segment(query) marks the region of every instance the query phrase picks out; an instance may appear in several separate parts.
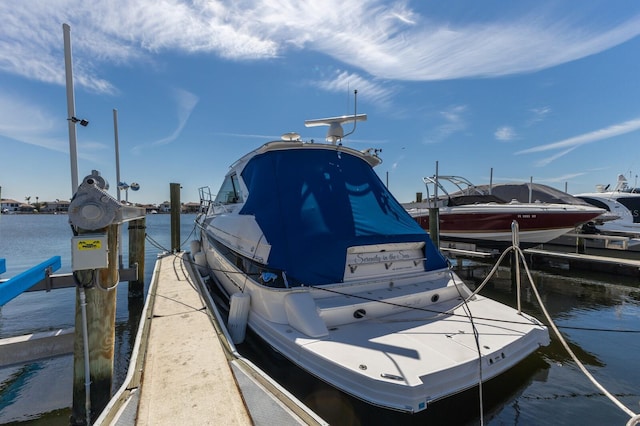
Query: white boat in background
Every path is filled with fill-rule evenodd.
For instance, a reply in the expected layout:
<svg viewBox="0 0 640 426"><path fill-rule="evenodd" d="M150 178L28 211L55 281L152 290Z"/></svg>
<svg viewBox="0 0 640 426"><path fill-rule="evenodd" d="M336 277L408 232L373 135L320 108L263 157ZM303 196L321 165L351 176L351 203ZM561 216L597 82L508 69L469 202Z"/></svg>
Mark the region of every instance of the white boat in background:
<svg viewBox="0 0 640 426"><path fill-rule="evenodd" d="M512 244L512 222L517 221L519 229L519 241L521 247L529 247L548 242L594 220L606 211L580 201L567 204L569 195L537 185L538 193L546 191L547 199L551 199L555 202L542 202L537 197L535 202L523 202L520 195L532 195L523 193L519 185L500 185L495 192L484 186L476 186L463 177L457 176L440 175L423 178L427 191L427 198L424 202L403 204L408 212L424 229L429 230L429 208L439 207L439 234L441 239L446 240L472 243L480 247L493 248L501 248Z"/></svg>
<svg viewBox="0 0 640 426"><path fill-rule="evenodd" d="M549 342L548 329L534 318L501 303L473 293L452 270L431 239L388 190L372 168L381 163L377 150L359 151L342 145L342 124L367 119L363 114L304 122L307 126L328 125L330 143L302 142L298 134L286 133L282 140L269 142L239 159L231 167L214 200L207 188L201 188L203 212L195 219L200 231L199 263L230 301L229 325L238 342L244 338L244 317L248 327L278 352L303 369L340 390L373 405L409 413L425 410L431 402L456 394L503 373Z"/></svg>
<svg viewBox="0 0 640 426"><path fill-rule="evenodd" d="M640 189L629 187L627 180L623 174L619 174L614 188L610 190L610 185L596 185L596 192L575 194L575 197L582 199L592 205L605 209L617 218L597 225L597 229L604 234L608 234L626 236L632 238L640 238Z"/></svg>

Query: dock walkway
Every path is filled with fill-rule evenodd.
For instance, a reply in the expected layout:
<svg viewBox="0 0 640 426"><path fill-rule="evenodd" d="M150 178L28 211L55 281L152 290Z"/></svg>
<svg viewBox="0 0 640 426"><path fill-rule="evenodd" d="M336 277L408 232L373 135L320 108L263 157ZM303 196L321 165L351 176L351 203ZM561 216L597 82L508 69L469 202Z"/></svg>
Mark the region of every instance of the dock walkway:
<svg viewBox="0 0 640 426"><path fill-rule="evenodd" d="M233 353L234 347L225 340L227 335L216 322L217 313L212 312L211 301L200 290L202 282L195 268L191 266L188 253L168 254L158 259L143 316L147 323L141 325L128 374L124 384L101 415L96 424L115 425L165 425L188 424L217 425L251 425L270 424L287 425L326 424L249 362Z"/></svg>
<svg viewBox="0 0 640 426"><path fill-rule="evenodd" d="M251 421L216 333L207 313L206 305L184 268L182 256L170 256L159 260L161 264L156 288L152 322L150 328L136 425L150 425L193 424L194 419L202 419L202 424L229 425L249 425Z"/></svg>

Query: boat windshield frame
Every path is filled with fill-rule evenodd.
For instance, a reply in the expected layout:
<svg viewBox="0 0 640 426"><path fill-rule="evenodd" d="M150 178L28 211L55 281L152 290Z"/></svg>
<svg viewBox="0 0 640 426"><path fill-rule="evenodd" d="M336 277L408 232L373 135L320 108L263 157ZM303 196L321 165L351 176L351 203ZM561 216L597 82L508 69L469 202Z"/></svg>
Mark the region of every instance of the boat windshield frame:
<svg viewBox="0 0 640 426"><path fill-rule="evenodd" d="M447 205L451 199L451 194L447 189L443 182L447 182L457 188L457 193L461 195L485 195L484 193L476 188L474 184L464 177L453 175L431 175L423 178L427 194L426 201L429 208L441 206L439 204ZM438 190L442 190L444 197L438 197ZM433 197L430 192L430 187L433 187Z"/></svg>

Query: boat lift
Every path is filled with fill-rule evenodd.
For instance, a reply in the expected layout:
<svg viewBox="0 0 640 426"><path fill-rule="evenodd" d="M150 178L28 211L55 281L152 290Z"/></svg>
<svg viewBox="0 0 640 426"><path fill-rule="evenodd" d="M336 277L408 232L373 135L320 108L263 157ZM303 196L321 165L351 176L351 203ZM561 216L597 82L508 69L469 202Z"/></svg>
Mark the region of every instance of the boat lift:
<svg viewBox="0 0 640 426"><path fill-rule="evenodd" d="M50 276L51 272L57 270L61 267L61 260L60 256L55 256L15 276L10 279L0 283L0 306L2 306L22 293L41 281ZM6 266L5 259L0 259L0 273L6 272Z"/></svg>

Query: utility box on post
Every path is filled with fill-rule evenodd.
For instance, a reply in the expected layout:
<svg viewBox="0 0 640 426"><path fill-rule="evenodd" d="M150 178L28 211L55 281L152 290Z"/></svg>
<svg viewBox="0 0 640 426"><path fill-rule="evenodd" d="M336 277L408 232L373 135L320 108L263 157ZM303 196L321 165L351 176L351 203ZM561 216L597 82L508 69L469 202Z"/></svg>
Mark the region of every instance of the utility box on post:
<svg viewBox="0 0 640 426"><path fill-rule="evenodd" d="M108 267L108 240L106 234L85 234L72 237L72 271L95 269L103 269Z"/></svg>

